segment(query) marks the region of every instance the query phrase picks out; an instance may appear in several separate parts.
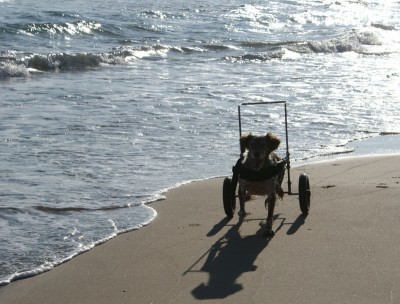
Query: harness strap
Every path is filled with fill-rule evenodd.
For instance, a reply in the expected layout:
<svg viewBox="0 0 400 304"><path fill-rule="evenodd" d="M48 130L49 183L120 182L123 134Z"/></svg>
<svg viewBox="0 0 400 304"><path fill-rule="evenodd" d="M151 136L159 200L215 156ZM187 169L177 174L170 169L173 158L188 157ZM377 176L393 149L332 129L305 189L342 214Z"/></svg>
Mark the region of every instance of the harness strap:
<svg viewBox="0 0 400 304"><path fill-rule="evenodd" d="M255 170L247 167L242 164L242 158L239 158L236 164L232 169L234 176L240 175L240 179L241 178L247 181L254 182L258 182L267 180L277 175L283 171L286 167L286 160L281 160L275 164L267 167L260 170Z"/></svg>

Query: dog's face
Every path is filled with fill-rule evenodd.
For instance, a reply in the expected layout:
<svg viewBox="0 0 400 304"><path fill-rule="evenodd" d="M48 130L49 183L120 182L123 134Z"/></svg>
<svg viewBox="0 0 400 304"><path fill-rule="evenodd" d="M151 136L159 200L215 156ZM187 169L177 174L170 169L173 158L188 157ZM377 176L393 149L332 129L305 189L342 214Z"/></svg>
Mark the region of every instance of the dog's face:
<svg viewBox="0 0 400 304"><path fill-rule="evenodd" d="M269 132L264 136L255 136L251 134L246 135L241 137L240 140L241 151L242 155L248 149L247 157L252 163L256 169L260 169L264 165L265 161L270 153L278 148L280 143L280 139Z"/></svg>

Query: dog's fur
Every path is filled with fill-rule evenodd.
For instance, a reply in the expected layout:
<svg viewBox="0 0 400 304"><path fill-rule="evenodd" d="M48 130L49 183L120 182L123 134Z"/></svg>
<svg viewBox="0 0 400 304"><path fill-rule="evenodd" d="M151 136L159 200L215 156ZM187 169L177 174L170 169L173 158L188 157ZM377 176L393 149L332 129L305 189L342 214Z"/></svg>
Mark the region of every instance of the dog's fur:
<svg viewBox="0 0 400 304"><path fill-rule="evenodd" d="M280 159L274 152L280 144L281 140L270 132L263 136L257 136L250 134L241 137L240 140L241 153L245 155L241 164L253 170L261 170L273 165ZM283 182L284 170L281 173L267 180L254 182L247 181L239 177L239 195L240 205L239 216L246 216L245 203L252 195L267 195L265 202L266 207L268 203L268 212L265 236L270 236L274 235L274 231L272 229L273 221L273 217L277 193L282 199L283 195L283 191L280 184Z"/></svg>

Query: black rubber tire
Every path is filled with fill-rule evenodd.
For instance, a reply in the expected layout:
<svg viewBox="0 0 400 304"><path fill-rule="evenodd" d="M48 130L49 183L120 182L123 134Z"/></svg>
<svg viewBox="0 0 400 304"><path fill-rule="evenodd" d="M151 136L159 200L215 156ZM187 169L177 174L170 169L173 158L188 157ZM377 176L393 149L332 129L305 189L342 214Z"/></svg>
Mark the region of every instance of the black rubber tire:
<svg viewBox="0 0 400 304"><path fill-rule="evenodd" d="M299 178L299 200L300 208L301 212L305 215L309 215L310 205L310 195L311 197L310 185L308 175L304 173L302 173Z"/></svg>
<svg viewBox="0 0 400 304"><path fill-rule="evenodd" d="M235 190L232 189L232 179L228 177L227 176L224 180L223 185L223 204L225 213L227 217L232 218L234 215L236 204Z"/></svg>

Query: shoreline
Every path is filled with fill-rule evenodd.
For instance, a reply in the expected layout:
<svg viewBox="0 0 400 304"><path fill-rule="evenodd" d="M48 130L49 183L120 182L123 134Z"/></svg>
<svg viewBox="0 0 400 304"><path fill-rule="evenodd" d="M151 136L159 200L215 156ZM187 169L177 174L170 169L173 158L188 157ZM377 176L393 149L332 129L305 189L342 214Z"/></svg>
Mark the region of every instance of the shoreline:
<svg viewBox="0 0 400 304"><path fill-rule="evenodd" d="M400 134L390 132L351 141L345 145L349 150L348 151L313 157L305 160L295 161L291 163L291 169L304 166L323 163L338 160L373 157L388 156L400 154ZM138 227L134 227L118 233L112 236L109 236L68 257L64 260L52 265L42 265L39 268L16 274L9 283L5 281L0 284L0 288L17 281L29 279L36 276L52 270L57 267L74 259L78 256L86 253L96 247L102 245L120 235L136 231L151 224L157 217L157 210L151 207L155 203L166 200L166 195L171 191L179 188L188 184L207 181L225 177L226 175L195 179L181 182L175 185L156 192L155 196L159 197L144 204L154 210L155 215L152 219Z"/></svg>
<svg viewBox="0 0 400 304"><path fill-rule="evenodd" d="M315 163L337 159L342 159L356 157L378 156L393 155L400 154L400 134L392 133L382 133L378 135L350 141L343 146L349 150L340 152L317 156L307 159L297 161L294 166L300 166Z"/></svg>
<svg viewBox="0 0 400 304"><path fill-rule="evenodd" d="M388 155L335 159L320 163L313 163L292 168L291 172L294 179L302 172L309 173L312 193L310 214L306 219L300 214L297 196L285 195L284 200L277 203L274 227L277 236L268 241L261 236L266 214L261 197L251 201L248 208L251 214L241 222L236 214L230 222L225 218L222 205L222 177L189 183L168 191L165 200L152 203L158 214L154 221L138 230L121 234L105 243L45 273L0 287L0 298L8 303L131 303L134 298L136 303L193 303L205 299L212 303L243 303L252 297L255 303L261 303L267 300L283 303L305 302L310 303L337 303L349 300L353 303L378 303L399 297L400 276L393 265L399 261L396 256L398 236L396 216L400 213L397 207L397 199L400 193L400 155ZM292 180L295 190L297 181ZM338 294L339 287L343 292Z"/></svg>
<svg viewBox="0 0 400 304"><path fill-rule="evenodd" d="M335 159L343 159L357 157L380 156L395 154L400 154L400 134L390 132L386 133L381 133L376 136L372 136L349 142L344 146L350 149L347 151L320 156L313 157L308 159L291 162L292 168L317 163L334 160ZM30 278L51 270L58 266L68 262L78 256L97 247L122 234L138 230L150 224L157 217L157 212L151 206L153 203L165 200L165 195L170 191L190 183L225 177L224 175L220 176L216 176L196 179L180 182L170 187L158 191L154 193L155 199L144 203L145 205L154 210L155 215L151 220L134 227L121 231L116 234L111 236L107 236L93 244L88 245L81 250L52 265L42 265L37 268L20 273L15 274L8 283L6 280L0 283L0 287L4 286L16 281Z"/></svg>

